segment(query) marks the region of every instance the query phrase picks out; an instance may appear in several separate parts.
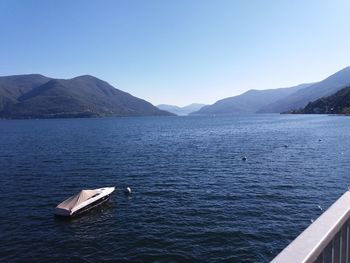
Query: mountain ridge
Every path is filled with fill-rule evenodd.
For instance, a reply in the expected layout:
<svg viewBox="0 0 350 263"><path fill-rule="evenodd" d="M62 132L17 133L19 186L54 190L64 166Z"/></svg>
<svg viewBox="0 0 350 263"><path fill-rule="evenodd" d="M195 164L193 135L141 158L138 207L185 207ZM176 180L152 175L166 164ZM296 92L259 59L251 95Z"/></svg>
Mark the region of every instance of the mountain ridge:
<svg viewBox="0 0 350 263"><path fill-rule="evenodd" d="M342 89L337 92L331 96L323 97L307 104L304 108L292 111L290 113L301 114L350 114L350 86Z"/></svg>
<svg viewBox="0 0 350 263"><path fill-rule="evenodd" d="M272 89L260 90L252 89L245 92L239 95L222 99L218 101L211 105L208 105L202 108L198 111L191 114L192 115L220 115L243 114L250 114L255 113L262 107L281 98L281 97L289 95L297 90L302 88L310 84L301 84L296 86L284 88Z"/></svg>
<svg viewBox="0 0 350 263"><path fill-rule="evenodd" d="M81 117L97 117L120 116L169 116L174 114L159 109L148 102L142 99L135 97L128 93L115 88L108 83L93 76L89 75L84 75L69 79L59 79L49 78L39 74L28 74L24 75L19 75L0 77L0 118L58 118Z"/></svg>
<svg viewBox="0 0 350 263"><path fill-rule="evenodd" d="M330 96L346 86L350 85L350 67L347 67L331 75L319 82L317 82L310 86L296 92L292 94L273 103L266 106L259 111L259 113L285 112L305 107L308 103L316 100L322 97Z"/></svg>

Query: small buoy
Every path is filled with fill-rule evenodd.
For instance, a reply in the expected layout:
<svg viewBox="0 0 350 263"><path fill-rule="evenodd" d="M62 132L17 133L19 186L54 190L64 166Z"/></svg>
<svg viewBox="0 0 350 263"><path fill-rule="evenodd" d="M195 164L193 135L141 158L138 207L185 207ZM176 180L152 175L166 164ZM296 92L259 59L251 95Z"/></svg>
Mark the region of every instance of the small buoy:
<svg viewBox="0 0 350 263"><path fill-rule="evenodd" d="M289 148L288 147L287 143L286 145L284 145L285 148Z"/></svg>
<svg viewBox="0 0 350 263"><path fill-rule="evenodd" d="M126 187L125 192L125 194L130 195L131 193L131 188L130 187Z"/></svg>
<svg viewBox="0 0 350 263"><path fill-rule="evenodd" d="M319 139L319 142L323 141L321 140L323 139Z"/></svg>
<svg viewBox="0 0 350 263"><path fill-rule="evenodd" d="M242 158L243 161L246 161L247 159L246 155L245 157L244 155Z"/></svg>

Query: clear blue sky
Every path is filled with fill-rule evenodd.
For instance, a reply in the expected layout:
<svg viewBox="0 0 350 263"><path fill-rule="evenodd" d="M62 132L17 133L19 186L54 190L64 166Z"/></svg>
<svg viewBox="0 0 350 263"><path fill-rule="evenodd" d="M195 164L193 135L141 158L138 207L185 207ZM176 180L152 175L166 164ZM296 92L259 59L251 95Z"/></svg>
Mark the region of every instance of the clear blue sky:
<svg viewBox="0 0 350 263"><path fill-rule="evenodd" d="M28 73L40 73L51 77L70 78L78 75L89 74L104 79L116 87L156 104L163 103L183 105L193 102L212 103L219 99L239 94L251 88L259 89L276 88L320 80L350 64L350 21L349 16L350 0L217 0L208 1L180 0L140 0L110 1L44 0L40 1L22 0L0 0L0 75L10 75Z"/></svg>

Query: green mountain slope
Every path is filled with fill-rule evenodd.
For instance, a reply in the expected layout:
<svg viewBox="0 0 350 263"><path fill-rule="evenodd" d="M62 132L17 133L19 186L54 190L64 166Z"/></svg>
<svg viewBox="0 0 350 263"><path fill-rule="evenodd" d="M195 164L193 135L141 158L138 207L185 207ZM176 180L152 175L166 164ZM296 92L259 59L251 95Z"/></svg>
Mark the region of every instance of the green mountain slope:
<svg viewBox="0 0 350 263"><path fill-rule="evenodd" d="M296 110L292 111L292 113L313 114L350 114L350 86L340 90L334 94L330 96L321 98L313 102L310 102L304 109Z"/></svg>

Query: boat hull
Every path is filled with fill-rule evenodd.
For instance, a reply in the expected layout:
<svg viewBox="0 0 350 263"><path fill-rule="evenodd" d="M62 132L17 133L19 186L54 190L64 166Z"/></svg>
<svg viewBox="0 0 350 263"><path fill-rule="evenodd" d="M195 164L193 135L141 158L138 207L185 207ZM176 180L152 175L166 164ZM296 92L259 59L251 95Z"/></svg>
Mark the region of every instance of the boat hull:
<svg viewBox="0 0 350 263"><path fill-rule="evenodd" d="M110 198L110 194L109 194L97 200L78 210L71 214L57 213L55 213L55 216L59 218L73 218L83 214L107 202Z"/></svg>

